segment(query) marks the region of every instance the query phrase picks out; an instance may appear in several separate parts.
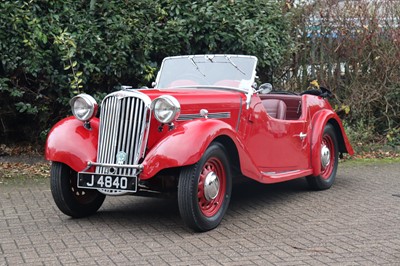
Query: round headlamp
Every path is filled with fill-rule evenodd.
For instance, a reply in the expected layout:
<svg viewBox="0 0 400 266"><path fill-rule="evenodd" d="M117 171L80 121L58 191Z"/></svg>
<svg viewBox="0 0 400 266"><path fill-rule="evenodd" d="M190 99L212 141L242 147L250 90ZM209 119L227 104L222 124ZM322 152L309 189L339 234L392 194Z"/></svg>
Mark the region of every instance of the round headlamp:
<svg viewBox="0 0 400 266"><path fill-rule="evenodd" d="M175 120L176 120L180 113L180 105L177 99L172 96L168 95L162 95L154 100L152 104L152 108L154 112L154 115L157 120L162 123L170 123Z"/></svg>
<svg viewBox="0 0 400 266"><path fill-rule="evenodd" d="M79 94L71 99L70 102L71 107L73 115L79 120L82 121L88 121L93 118L96 114L98 109L98 107L97 103L93 97L87 94Z"/></svg>

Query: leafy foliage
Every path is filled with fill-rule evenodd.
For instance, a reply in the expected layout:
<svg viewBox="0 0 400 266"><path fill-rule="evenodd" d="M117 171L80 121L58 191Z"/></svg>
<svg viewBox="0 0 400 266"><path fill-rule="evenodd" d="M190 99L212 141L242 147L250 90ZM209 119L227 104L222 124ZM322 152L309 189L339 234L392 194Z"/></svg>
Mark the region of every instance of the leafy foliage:
<svg viewBox="0 0 400 266"><path fill-rule="evenodd" d="M329 87L336 95L339 101L338 105L350 106L350 112L346 119L353 130L350 134L355 142L363 142L382 141L391 145L398 145L400 128L400 56L400 6L396 0L379 1L375 0L346 1L322 0L309 5L304 5L292 8L293 20L292 35L296 43L296 50L281 68L283 73L277 82L294 90L306 85L310 78L317 78L323 86Z"/></svg>
<svg viewBox="0 0 400 266"><path fill-rule="evenodd" d="M82 92L94 94L98 98L121 84L140 86L149 84L154 78L162 58L169 55L204 53L232 53L257 55L261 63L260 72L262 77L271 77L272 70L280 64L291 45L288 30L288 19L281 7L280 1L258 0L253 1L237 0L198 1L178 0L97 1L91 0L63 1L22 0L18 1L5 0L0 2L0 105L1 135L16 141L16 136L33 141L42 142L44 134L54 122L69 114L68 102L72 95Z"/></svg>

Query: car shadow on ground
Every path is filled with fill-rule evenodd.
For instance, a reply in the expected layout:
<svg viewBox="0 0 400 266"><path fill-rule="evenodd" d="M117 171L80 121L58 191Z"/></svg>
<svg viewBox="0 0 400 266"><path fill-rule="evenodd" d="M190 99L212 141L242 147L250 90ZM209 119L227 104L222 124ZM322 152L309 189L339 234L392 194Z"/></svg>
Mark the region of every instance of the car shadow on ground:
<svg viewBox="0 0 400 266"><path fill-rule="evenodd" d="M115 224L117 228L132 228L145 225L150 227L155 233L164 230L187 232L192 232L185 227L180 217L177 200L175 197L171 199L131 196L124 196L122 197L107 197L102 207L95 215L79 220L80 225L106 224L109 225ZM249 180L233 185L231 202L227 212L230 217L223 222L228 225L230 219L243 219L241 212L237 212L238 209L247 209L252 207L256 201L258 206L269 207L270 202L278 203L282 200L282 204L287 200L296 197L300 194L309 193L310 191L304 179L298 179L282 183L269 185L262 184ZM77 222L76 218L67 220Z"/></svg>
<svg viewBox="0 0 400 266"><path fill-rule="evenodd" d="M237 184L233 185L232 196L232 200L243 200L255 198L275 197L278 195L287 194L288 196L293 195L300 193L309 192L310 190L304 177L299 179L297 179L285 182L273 184L262 184L258 182L251 180L247 180Z"/></svg>

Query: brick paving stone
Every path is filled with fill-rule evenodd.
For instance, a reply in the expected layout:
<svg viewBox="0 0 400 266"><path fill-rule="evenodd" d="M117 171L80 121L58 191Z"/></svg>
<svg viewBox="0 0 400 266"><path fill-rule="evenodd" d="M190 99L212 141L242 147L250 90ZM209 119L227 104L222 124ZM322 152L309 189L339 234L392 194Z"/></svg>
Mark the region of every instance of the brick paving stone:
<svg viewBox="0 0 400 266"><path fill-rule="evenodd" d="M11 256L9 256L2 259L4 260L0 260L0 265L21 265L25 263L25 262L22 257L23 256L17 256L14 254Z"/></svg>
<svg viewBox="0 0 400 266"><path fill-rule="evenodd" d="M315 192L309 190L304 179L269 186L248 182L234 187L232 200L226 216L219 227L209 232L199 234L188 230L181 221L176 200L170 200L135 197L108 197L97 214L83 219L72 219L59 212L51 197L48 180L12 182L0 185L0 265L147 265L216 265L400 265L400 197L392 196L400 193L400 163L379 164L340 164L336 183L330 190Z"/></svg>

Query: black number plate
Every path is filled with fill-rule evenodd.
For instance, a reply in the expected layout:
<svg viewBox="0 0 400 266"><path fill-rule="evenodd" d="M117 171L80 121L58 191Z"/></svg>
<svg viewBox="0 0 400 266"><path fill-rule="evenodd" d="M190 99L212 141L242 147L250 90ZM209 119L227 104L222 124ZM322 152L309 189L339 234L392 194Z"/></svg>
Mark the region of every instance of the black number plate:
<svg viewBox="0 0 400 266"><path fill-rule="evenodd" d="M80 172L78 175L78 184L77 184L79 188L96 189L103 189L118 190L130 192L137 192L137 177L129 176L121 176L109 174L106 175L102 174Z"/></svg>

